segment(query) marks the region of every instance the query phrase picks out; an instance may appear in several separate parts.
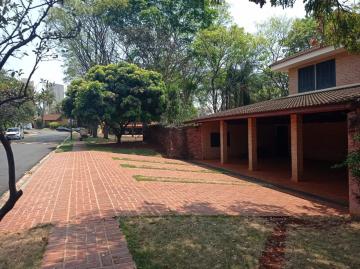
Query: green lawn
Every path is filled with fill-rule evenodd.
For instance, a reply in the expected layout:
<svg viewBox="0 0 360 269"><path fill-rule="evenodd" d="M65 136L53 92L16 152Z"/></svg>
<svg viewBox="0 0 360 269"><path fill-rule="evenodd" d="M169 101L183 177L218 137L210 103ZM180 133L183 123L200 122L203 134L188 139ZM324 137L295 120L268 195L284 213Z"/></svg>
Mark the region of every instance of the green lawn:
<svg viewBox="0 0 360 269"><path fill-rule="evenodd" d="M271 235L276 223L268 218L254 217L224 216L165 216L161 217L120 217L120 226L126 237L130 251L139 269L192 268L258 268L260 258L263 253L266 241ZM288 223L285 240L285 263L279 268L324 268L328 269L339 268L360 268L360 221L351 221L345 218L327 218L314 217L300 219Z"/></svg>
<svg viewBox="0 0 360 269"><path fill-rule="evenodd" d="M161 154L154 150L149 148L126 147L118 144L109 142L110 143L102 144L98 144L94 142L95 143L87 143L86 146L88 150L100 151L116 153L132 155L153 156L161 156Z"/></svg>
<svg viewBox="0 0 360 269"><path fill-rule="evenodd" d="M44 225L33 228L29 230L16 233L4 233L0 235L0 269L33 269L40 268L42 259L48 240L51 225Z"/></svg>
<svg viewBox="0 0 360 269"><path fill-rule="evenodd" d="M73 147L73 141L75 140L66 139L68 140L66 140L57 147L55 151L57 153L67 152L72 151Z"/></svg>
<svg viewBox="0 0 360 269"><path fill-rule="evenodd" d="M267 237L272 232L272 225L264 220L259 218L226 217L222 216L168 216L164 217L120 217L120 225L126 236L129 248L136 263L138 269L187 268L257 268L259 257L261 256L263 247Z"/></svg>

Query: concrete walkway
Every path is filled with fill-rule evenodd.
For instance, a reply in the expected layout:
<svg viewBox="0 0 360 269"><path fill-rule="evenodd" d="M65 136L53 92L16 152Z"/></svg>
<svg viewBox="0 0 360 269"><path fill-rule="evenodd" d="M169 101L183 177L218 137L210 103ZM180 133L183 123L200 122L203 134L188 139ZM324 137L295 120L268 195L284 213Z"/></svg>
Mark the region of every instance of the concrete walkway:
<svg viewBox="0 0 360 269"><path fill-rule="evenodd" d="M238 185L224 184L182 183L166 182L139 182L133 179L133 175L192 178L207 181L214 180L214 176L233 183L235 179L228 175L205 172L203 167L178 161L178 164L169 164L167 159L159 157L149 157L90 151L76 151L64 153L54 153L33 173L21 199L0 224L0 231L15 231L29 228L42 223L51 223L55 224L43 262L43 268L135 268L127 247L125 239L119 228L114 216L134 215L185 214L273 215L326 215L345 214L344 209L309 200L253 183L237 179ZM119 163L132 163L156 167L158 169L122 168ZM124 161L114 160L113 157L133 159Z"/></svg>

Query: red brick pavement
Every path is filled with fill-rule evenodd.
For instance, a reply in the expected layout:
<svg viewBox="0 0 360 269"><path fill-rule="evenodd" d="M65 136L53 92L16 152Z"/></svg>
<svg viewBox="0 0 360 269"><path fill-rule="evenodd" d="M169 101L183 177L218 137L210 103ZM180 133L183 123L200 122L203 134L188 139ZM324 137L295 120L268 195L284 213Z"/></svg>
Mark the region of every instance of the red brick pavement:
<svg viewBox="0 0 360 269"><path fill-rule="evenodd" d="M345 214L343 209L312 201L263 186L240 180L238 185L155 182L137 182L132 176L138 174L143 175L211 180L219 179L231 182L236 180L229 175L209 173L162 170L121 168L119 163L128 163L147 166L194 170L205 169L192 164L188 166L172 164L139 162L138 160L169 161L159 157L148 157L99 152L80 151L73 152L53 154L35 171L25 189L24 194L13 209L0 224L0 230L14 231L29 228L41 223L55 223L43 262L43 268L133 268L134 264L128 250L124 236L119 229L114 216L129 215L153 215L173 213L188 214L273 215L322 215ZM127 157L138 161L115 160L111 157Z"/></svg>

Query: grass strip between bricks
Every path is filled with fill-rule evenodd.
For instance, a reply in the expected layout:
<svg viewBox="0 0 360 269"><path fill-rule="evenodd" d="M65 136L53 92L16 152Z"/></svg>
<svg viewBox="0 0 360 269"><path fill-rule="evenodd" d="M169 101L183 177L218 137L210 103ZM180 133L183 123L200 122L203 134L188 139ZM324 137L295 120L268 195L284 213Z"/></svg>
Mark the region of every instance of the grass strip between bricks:
<svg viewBox="0 0 360 269"><path fill-rule="evenodd" d="M224 174L227 173L223 171L219 171L215 169L199 170L191 170L172 168L166 168L156 167L145 165L135 165L127 163L120 164L120 166L124 168L141 169L146 169L161 170L178 171L182 172L186 172L205 173L211 173L220 174Z"/></svg>
<svg viewBox="0 0 360 269"><path fill-rule="evenodd" d="M204 179L194 179L186 178L166 177L156 177L152 176L134 175L133 178L138 181L162 182L185 183L206 184L229 185L242 185L240 186L249 185L256 185L251 183L239 181L240 182L234 182L223 180L215 180L211 181Z"/></svg>
<svg viewBox="0 0 360 269"><path fill-rule="evenodd" d="M111 159L116 160L121 160L128 161L139 162L152 163L167 164L182 165L186 166L190 164L182 163L168 161L160 162L162 161L147 160L143 160L127 158L114 157Z"/></svg>
<svg viewBox="0 0 360 269"><path fill-rule="evenodd" d="M117 147L117 143L109 143L105 144L86 144L86 149L94 151L109 152L123 154L131 155L150 156L161 156L161 154L152 149L142 148L123 148Z"/></svg>

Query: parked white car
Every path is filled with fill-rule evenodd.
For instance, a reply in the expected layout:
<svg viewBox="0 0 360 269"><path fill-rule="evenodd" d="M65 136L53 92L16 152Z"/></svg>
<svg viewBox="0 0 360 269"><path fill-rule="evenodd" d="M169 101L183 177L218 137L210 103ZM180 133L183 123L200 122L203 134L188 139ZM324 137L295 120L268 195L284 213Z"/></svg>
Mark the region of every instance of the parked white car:
<svg viewBox="0 0 360 269"><path fill-rule="evenodd" d="M8 128L5 135L8 140L19 140L24 138L24 133L22 128L16 127L11 127L13 128Z"/></svg>

